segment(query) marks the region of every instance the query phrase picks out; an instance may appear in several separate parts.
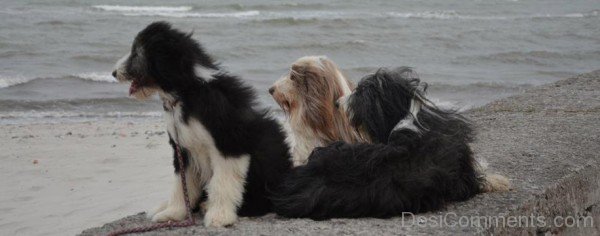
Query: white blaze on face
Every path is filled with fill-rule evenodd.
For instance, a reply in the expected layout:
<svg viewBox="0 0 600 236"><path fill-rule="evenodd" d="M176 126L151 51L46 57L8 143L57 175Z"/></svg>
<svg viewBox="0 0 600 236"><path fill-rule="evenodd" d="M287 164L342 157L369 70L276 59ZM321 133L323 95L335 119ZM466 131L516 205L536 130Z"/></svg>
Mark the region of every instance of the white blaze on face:
<svg viewBox="0 0 600 236"><path fill-rule="evenodd" d="M116 72L116 78L119 82L123 82L127 81L126 77L125 76L126 72L125 69L125 63L130 56L132 54L128 53L127 54L117 61L117 62L114 69Z"/></svg>

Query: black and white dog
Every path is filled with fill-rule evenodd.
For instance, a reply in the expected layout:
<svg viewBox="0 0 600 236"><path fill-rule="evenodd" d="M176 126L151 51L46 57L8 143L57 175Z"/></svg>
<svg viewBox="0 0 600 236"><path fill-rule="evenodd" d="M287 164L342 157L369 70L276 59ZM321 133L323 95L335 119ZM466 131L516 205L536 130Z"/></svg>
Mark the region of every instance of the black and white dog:
<svg viewBox="0 0 600 236"><path fill-rule="evenodd" d="M164 104L166 124L173 150L178 144L182 151L190 200L193 207L197 207L201 199L205 199L206 212L204 218L204 225L219 227L232 224L237 220L237 216L249 216L262 215L272 211L273 205L268 195L268 191L276 188L291 167L289 151L279 124L264 111L255 110L255 94L251 88L243 84L240 79L221 71L219 67L213 60L191 36L172 28L167 22L157 22L149 25L136 36L129 54L119 61L113 74L120 82L131 82L129 94L141 100L158 93ZM171 199L160 206L151 216L153 221L162 222L172 220L178 221L186 218L186 211L177 161L175 152L175 186Z"/></svg>
<svg viewBox="0 0 600 236"><path fill-rule="evenodd" d="M399 215L403 212L419 213L440 209L450 202L467 200L476 194L483 192L508 190L509 184L505 177L498 175L487 175L478 169L469 145L474 137L473 130L468 120L456 112L440 109L425 98L426 85L420 81L410 68L404 67L394 70L381 69L374 74L365 77L358 85L354 92L338 100L338 107L348 115L351 125L365 137L369 137L372 143L351 144L339 142L320 148L315 148L305 166L296 167L284 183L283 189L275 199L275 209L278 214L288 217L308 217L314 219L370 217L386 218Z"/></svg>

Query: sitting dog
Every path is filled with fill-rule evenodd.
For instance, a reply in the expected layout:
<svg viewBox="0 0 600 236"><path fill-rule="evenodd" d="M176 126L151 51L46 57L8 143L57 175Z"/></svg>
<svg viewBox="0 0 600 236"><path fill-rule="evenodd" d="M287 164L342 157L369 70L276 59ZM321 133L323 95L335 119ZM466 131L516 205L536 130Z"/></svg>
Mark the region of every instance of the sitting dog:
<svg viewBox="0 0 600 236"><path fill-rule="evenodd" d="M370 217L385 218L400 215L404 212L419 213L441 209L449 202L466 200L481 192L508 190L509 183L505 177L498 175L487 175L478 169L469 145L473 139L473 130L468 120L456 112L440 109L425 98L425 86L410 68L404 67L394 70L382 69L362 79L352 94L339 99L338 108L349 117L350 124L372 142L352 144L344 142L337 142L325 147L316 148L311 154L307 164L294 169L284 183L282 190L275 199L275 211L280 215L288 217L307 217L315 219Z"/></svg>
<svg viewBox="0 0 600 236"><path fill-rule="evenodd" d="M172 28L167 22L157 22L149 25L136 36L129 54L119 61L113 74L120 82L130 82L129 94L139 99L145 99L157 93L164 104L164 116L171 144L174 150L179 147L184 160L184 165L190 202L195 207L205 198L206 212L204 218L204 225L219 227L233 224L239 216L251 216L262 215L272 211L272 203L268 195L268 190L275 189L291 167L289 150L279 124L264 111L253 109L256 102L254 91L238 78L223 72L215 62L191 36ZM174 153L175 179L174 191L169 201L161 205L151 217L158 222L183 220L186 216L186 209L179 172L177 153Z"/></svg>
<svg viewBox="0 0 600 236"><path fill-rule="evenodd" d="M304 165L311 151L316 147L326 146L336 141L357 142L362 140L358 133L350 127L347 117L339 110L335 108L334 103L341 97L350 93L354 86L351 82L344 77L336 65L330 60L323 56L307 56L299 59L292 65L289 73L277 81L269 90L274 99L287 115L286 126L288 144L290 145L294 166Z"/></svg>

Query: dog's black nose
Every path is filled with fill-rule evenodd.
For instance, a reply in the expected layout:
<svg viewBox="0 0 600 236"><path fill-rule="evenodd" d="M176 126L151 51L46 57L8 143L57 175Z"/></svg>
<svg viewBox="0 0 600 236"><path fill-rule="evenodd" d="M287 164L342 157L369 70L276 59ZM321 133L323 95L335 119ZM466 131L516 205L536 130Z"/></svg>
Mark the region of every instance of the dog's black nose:
<svg viewBox="0 0 600 236"><path fill-rule="evenodd" d="M115 78L117 78L117 74L116 70L112 72L112 76Z"/></svg>
<svg viewBox="0 0 600 236"><path fill-rule="evenodd" d="M340 102L336 101L334 103L335 108L339 108L339 103Z"/></svg>
<svg viewBox="0 0 600 236"><path fill-rule="evenodd" d="M268 88L270 89L268 90L271 95L274 93L275 89L274 87L270 87L272 88Z"/></svg>

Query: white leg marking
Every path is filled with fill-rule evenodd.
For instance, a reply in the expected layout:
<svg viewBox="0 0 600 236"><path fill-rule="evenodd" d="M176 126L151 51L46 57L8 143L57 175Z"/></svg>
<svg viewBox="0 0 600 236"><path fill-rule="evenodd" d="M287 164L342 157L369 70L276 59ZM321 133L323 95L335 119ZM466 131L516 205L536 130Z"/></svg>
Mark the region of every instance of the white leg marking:
<svg viewBox="0 0 600 236"><path fill-rule="evenodd" d="M180 221L185 219L187 213L182 186L180 175L176 173L174 187L172 196L168 203L164 206L158 208L164 208L152 216L152 221L157 222L163 222L171 220L176 221ZM197 175L193 172L191 168L187 168L186 173L186 178L189 197L190 203L193 204L199 199L201 193L201 189L198 180Z"/></svg>
<svg viewBox="0 0 600 236"><path fill-rule="evenodd" d="M169 202L167 201L163 201L159 206L152 210L148 211L147 212L146 216L148 219L152 219L157 213L161 212L167 208Z"/></svg>
<svg viewBox="0 0 600 236"><path fill-rule="evenodd" d="M217 155L210 155L213 172L213 176L209 181L207 187L208 200L207 203L207 211L204 218L204 224L208 227L222 227L233 224L237 219L237 210L243 200L244 186L246 177L250 162L250 156L246 155L235 157L226 158L215 153Z"/></svg>

